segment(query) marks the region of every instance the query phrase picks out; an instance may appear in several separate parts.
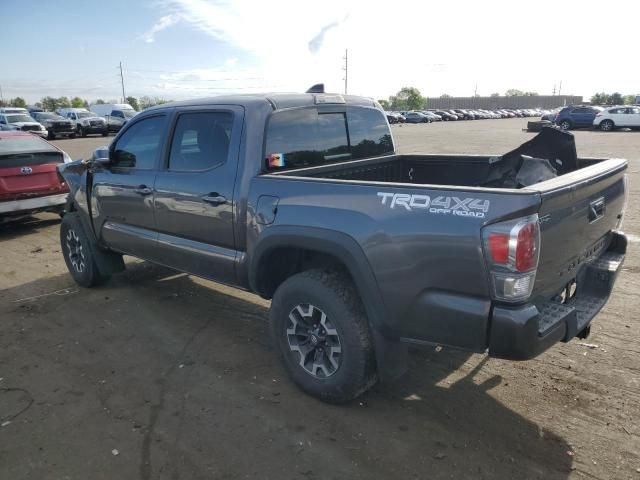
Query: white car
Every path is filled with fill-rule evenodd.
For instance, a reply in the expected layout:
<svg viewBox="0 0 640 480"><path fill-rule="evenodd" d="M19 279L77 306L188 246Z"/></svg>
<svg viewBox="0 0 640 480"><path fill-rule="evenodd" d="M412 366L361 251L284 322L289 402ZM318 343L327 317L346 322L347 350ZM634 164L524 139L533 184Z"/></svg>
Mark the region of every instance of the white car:
<svg viewBox="0 0 640 480"><path fill-rule="evenodd" d="M640 107L636 106L617 106L608 108L597 114L593 122L594 127L598 127L603 131L611 131L617 128L640 128Z"/></svg>
<svg viewBox="0 0 640 480"><path fill-rule="evenodd" d="M0 130L16 130L27 131L41 136L45 139L48 135L48 132L45 127L40 124L27 114L23 113L0 113Z"/></svg>

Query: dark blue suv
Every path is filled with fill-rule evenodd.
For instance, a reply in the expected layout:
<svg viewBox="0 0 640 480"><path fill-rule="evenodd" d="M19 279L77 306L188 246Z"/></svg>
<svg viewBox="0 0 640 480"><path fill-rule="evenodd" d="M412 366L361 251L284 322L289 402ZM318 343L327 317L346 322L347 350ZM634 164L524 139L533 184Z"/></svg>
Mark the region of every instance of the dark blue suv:
<svg viewBox="0 0 640 480"><path fill-rule="evenodd" d="M556 116L554 122L563 130L569 130L575 128L590 128L593 126L593 122L596 116L600 112L599 108L586 106L568 106L560 110Z"/></svg>

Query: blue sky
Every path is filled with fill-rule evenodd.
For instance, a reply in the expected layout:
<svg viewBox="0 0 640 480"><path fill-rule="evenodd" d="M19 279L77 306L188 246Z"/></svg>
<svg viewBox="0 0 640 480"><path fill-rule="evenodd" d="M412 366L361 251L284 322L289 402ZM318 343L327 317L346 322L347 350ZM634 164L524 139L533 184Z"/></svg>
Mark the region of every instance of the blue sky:
<svg viewBox="0 0 640 480"><path fill-rule="evenodd" d="M637 28L615 28L615 41L604 41L610 33L600 2L539 0L523 13L521 3L508 0L450 0L443 2L404 0L378 2L371 0L269 0L107 0L0 0L0 83L4 97L24 96L31 103L46 95L114 99L121 97L118 63L123 62L127 95L149 95L172 99L210 96L218 93L264 91L300 91L322 80L330 91L343 91L343 52L349 48L349 93L385 98L404 86L417 86L426 96L472 95L476 87L481 96L514 88L548 94L562 81L562 93L589 96L600 90L640 95L640 66L630 55L637 42ZM624 0L606 7L611 18L640 18L640 1Z"/></svg>

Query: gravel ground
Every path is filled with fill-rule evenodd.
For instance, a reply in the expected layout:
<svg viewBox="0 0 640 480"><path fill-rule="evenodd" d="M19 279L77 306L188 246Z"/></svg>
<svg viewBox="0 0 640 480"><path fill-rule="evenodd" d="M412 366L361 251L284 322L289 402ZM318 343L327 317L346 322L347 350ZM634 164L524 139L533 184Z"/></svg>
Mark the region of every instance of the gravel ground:
<svg viewBox="0 0 640 480"><path fill-rule="evenodd" d="M288 381L274 357L265 322L268 303L255 296L134 260L104 287L88 290L77 288L67 273L58 247L59 218L43 213L21 223L0 226L0 479L259 479L438 478L640 479L640 325L637 320L640 263L638 252L640 236L639 193L640 132L580 132L575 133L580 156L628 157L630 194L624 227L632 240L625 266L609 303L594 322L588 348L578 340L556 346L533 361L516 363L447 350L412 350L410 372L394 384L378 386L350 406L327 406L301 393ZM526 119L393 126L395 139L402 152L503 153L533 136L522 131ZM84 157L107 139L95 138L55 141L75 158Z"/></svg>

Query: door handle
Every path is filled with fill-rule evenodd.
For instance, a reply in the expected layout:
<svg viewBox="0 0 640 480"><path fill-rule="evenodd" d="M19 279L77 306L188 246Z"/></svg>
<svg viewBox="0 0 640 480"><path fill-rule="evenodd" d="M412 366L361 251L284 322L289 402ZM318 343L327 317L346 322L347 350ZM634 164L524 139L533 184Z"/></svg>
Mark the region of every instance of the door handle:
<svg viewBox="0 0 640 480"><path fill-rule="evenodd" d="M149 195L152 193L152 189L148 187L145 185L140 185L140 186L134 189L134 192L140 195L147 196L145 195Z"/></svg>
<svg viewBox="0 0 640 480"><path fill-rule="evenodd" d="M225 196L221 195L216 192L214 192L202 197L203 201L204 201L212 205L216 206L224 204L227 202L227 198Z"/></svg>

